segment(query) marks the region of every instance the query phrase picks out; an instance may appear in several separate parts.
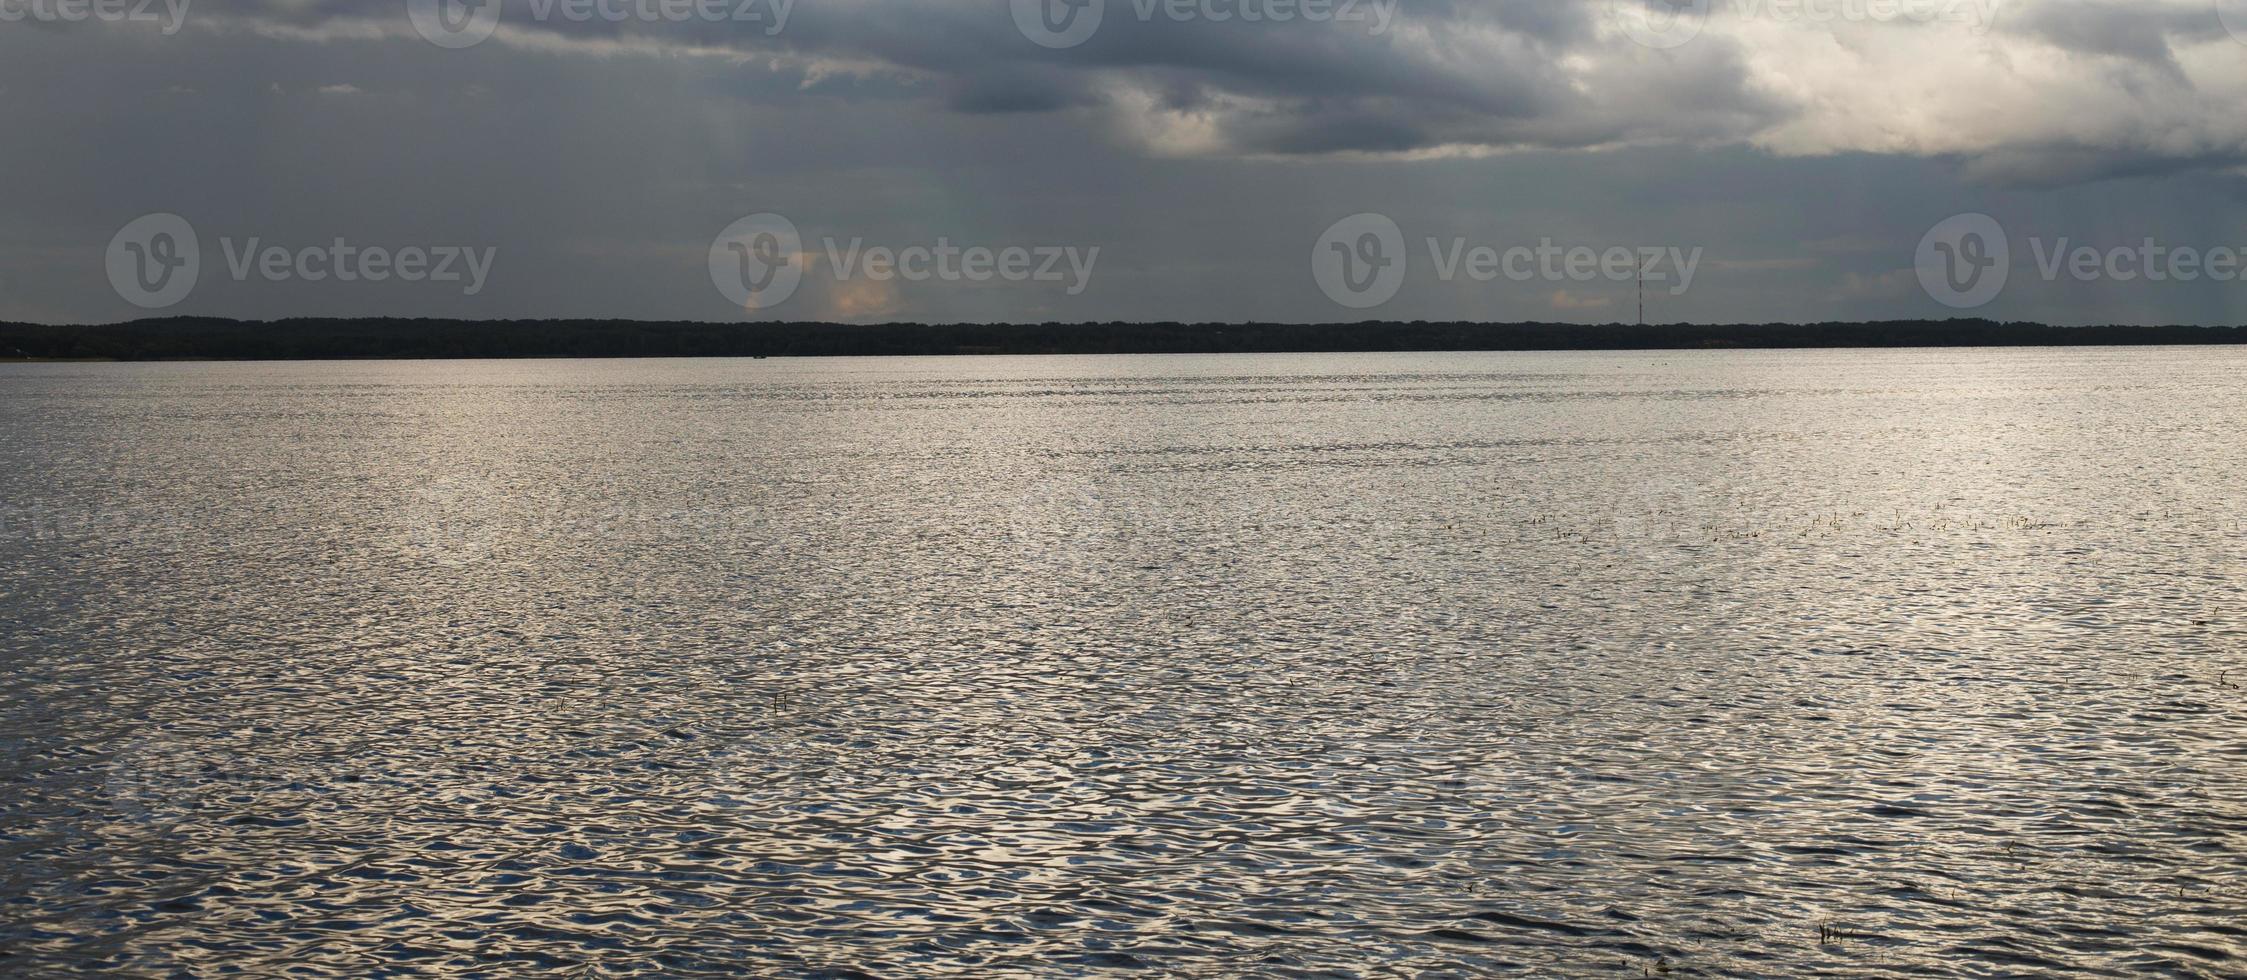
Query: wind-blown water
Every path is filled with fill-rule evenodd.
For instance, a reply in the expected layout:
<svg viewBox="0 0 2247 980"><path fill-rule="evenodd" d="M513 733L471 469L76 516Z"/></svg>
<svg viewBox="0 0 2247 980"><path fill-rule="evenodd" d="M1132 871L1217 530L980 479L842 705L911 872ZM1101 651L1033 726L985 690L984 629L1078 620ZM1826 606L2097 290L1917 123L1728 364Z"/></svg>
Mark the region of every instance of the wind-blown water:
<svg viewBox="0 0 2247 980"><path fill-rule="evenodd" d="M1054 975L1143 967L1169 975L1940 974L2239 975L2247 970L2247 352L2139 350L3 366L0 383L0 973L300 973Z"/></svg>

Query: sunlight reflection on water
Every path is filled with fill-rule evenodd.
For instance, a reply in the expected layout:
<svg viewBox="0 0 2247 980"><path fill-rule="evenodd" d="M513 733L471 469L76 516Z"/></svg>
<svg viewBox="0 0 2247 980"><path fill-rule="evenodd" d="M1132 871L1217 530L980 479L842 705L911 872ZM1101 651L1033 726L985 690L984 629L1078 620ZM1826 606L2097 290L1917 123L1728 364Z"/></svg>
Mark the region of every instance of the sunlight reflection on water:
<svg viewBox="0 0 2247 980"><path fill-rule="evenodd" d="M2232 974L2247 968L2247 725L2242 724L2246 356L2228 350L2146 350L0 366L0 777L7 972L440 971L1072 973L1141 966L1184 975L1531 972L1735 975L2049 972Z"/></svg>

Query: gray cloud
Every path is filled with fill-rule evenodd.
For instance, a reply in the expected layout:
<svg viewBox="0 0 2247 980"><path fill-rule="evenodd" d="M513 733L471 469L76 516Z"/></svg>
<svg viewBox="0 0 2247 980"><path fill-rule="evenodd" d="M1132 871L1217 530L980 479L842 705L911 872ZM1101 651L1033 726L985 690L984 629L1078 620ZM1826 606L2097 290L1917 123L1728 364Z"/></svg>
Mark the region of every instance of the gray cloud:
<svg viewBox="0 0 2247 980"><path fill-rule="evenodd" d="M1106 129L1149 153L1207 155L1421 154L1730 141L1795 155L1853 151L1986 158L1977 173L2046 181L2048 174L2007 161L2061 146L2073 157L2115 156L2067 169L2089 175L2131 171L2153 156L2181 168L2237 166L2247 155L2247 123L2236 109L2247 88L2247 46L2225 33L2212 5L2168 0L1918 0L1956 16L1869 18L1855 0L1718 0L1697 39L1668 50L1636 45L1614 21L1634 0L1397 3L1385 19L1365 0L1352 21L1214 22L1209 14L1260 8L1269 0L1195 0L1192 19L1174 19L1165 0L1107 0L1100 30L1081 46L1054 51L1027 42L1001 3L954 0L751 0L757 22L618 23L534 17L532 0L507 0L495 46L580 58L666 57L764 62L766 82L836 91L837 79L851 79L848 95L928 98L938 110L968 113L1101 111ZM197 10L196 25L209 32L252 31L313 45L412 43L399 0L252 0L220 10ZM769 34L785 1L785 30Z"/></svg>
<svg viewBox="0 0 2247 980"><path fill-rule="evenodd" d="M762 209L789 213L811 238L1102 245L1101 276L1082 296L1031 284L813 282L776 315L950 319L1352 319L1312 286L1304 258L1325 224L1358 210L1388 213L1417 238L1705 246L1712 258L1695 290L1656 313L1696 319L1804 319L1928 315L1926 299L1891 289L1925 227L1957 211L1982 210L2079 239L2247 244L2238 211L2247 54L2206 7L2151 2L2010 4L1997 24L1803 22L1719 4L1700 38L1667 50L1618 37L1605 2L1409 3L1381 35L1350 24L1139 21L1129 0L1111 0L1100 32L1083 46L1054 51L1028 43L1000 2L798 2L777 37L751 25L535 24L511 1L498 37L469 51L443 51L412 34L402 3L249 0L219 9L194 6L187 30L170 38L138 25L0 25L0 126L0 187L0 317L109 320L132 315L101 279L100 252L115 229L142 213L180 212L206 236L286 243L464 241L500 249L490 289L472 297L387 285L208 282L180 312L257 316L316 314L739 316L711 290L703 260L710 236L734 218ZM1383 316L1597 319L1618 315L1599 285L1435 282L1419 268ZM2088 303L2079 289L2017 289L1993 315L2211 321L2238 318L2236 292L2202 283ZM1846 237L1862 251L1816 247Z"/></svg>

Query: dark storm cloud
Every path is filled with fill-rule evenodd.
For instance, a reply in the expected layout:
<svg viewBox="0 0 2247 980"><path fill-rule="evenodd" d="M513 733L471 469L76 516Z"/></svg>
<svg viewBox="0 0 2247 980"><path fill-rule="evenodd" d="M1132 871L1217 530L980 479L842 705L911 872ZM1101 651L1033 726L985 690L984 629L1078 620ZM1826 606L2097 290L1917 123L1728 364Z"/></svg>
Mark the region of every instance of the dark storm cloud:
<svg viewBox="0 0 2247 980"><path fill-rule="evenodd" d="M1298 21L1277 24L1139 19L1132 0L1116 0L1099 34L1082 47L1054 52L1025 42L1001 6L977 3L878 3L801 0L788 7L785 31L767 36L762 23L648 23L534 19L528 0L504 5L500 44L536 48L541 37L582 43L580 57L623 57L615 46L654 43L787 60L774 71L802 84L812 71L889 75L963 113L1016 112L1108 107L1123 116L1144 112L1197 118L1210 129L1210 140L1193 151L1256 153L1404 152L1447 146L1589 146L1630 139L1743 138L1782 109L1748 89L1735 50L1717 44L1600 73L1595 90L1559 64L1605 44L1594 37L1593 6L1514 3L1483 5L1425 4L1395 9L1393 23L1342 23ZM305 4L260 1L198 14L201 26L218 30L249 30L319 44L353 43L384 30L405 38L402 4L329 0Z"/></svg>
<svg viewBox="0 0 2247 980"><path fill-rule="evenodd" d="M1629 3L1361 0L1352 19L1215 20L1268 0L1199 0L1180 8L1158 0L1107 0L1099 31L1079 46L1055 50L1028 43L1004 4L985 0L727 0L713 9L752 11L753 21L536 18L531 0L509 0L496 46L548 50L554 57L730 56L766 62L766 79L814 89L851 77L859 95L909 91L961 114L1106 110L1108 127L1157 154L1411 154L1595 147L1666 142L1754 144L1794 154L1869 150L1983 157L1975 172L2045 181L2007 160L2061 146L2072 159L2112 152L2114 164L2070 164L2053 172L2127 171L2149 156L2170 158L2177 167L2228 166L2247 158L2247 134L2218 118L2243 85L2240 53L2211 8L2146 0L2100 3L2066 0L1937 4L1938 19L1814 17L1800 11L1863 9L1847 0L1793 6L1768 0L1718 2L1698 38L1670 49L1637 45L1615 25ZM381 31L406 39L402 0L255 0L197 14L203 27L268 31L314 43L344 43ZM2023 105L1991 127L1951 103L2018 101L2051 57L2076 58L2066 69L2129 97L2096 105ZM1945 79L1902 105L1874 90L1897 70ZM2175 134L2152 134L2131 102L2161 108Z"/></svg>
<svg viewBox="0 0 2247 980"><path fill-rule="evenodd" d="M1094 107L1101 104L1096 86L1084 77L1050 65L1017 64L997 66L978 73L948 77L943 84L949 108L962 113L998 113L1043 112Z"/></svg>
<svg viewBox="0 0 2247 980"><path fill-rule="evenodd" d="M1744 14L1723 0L1698 39L1662 50L1617 35L1607 2L1404 3L1385 32L1354 24L1140 20L1130 0L1110 0L1101 30L1083 45L1054 51L1025 39L1003 2L795 2L777 35L766 24L532 22L526 3L508 2L499 35L471 50L445 51L417 37L397 2L202 2L176 37L137 25L0 25L0 318L115 319L133 315L103 281L102 250L117 228L148 212L181 213L206 236L287 244L463 242L499 250L489 288L473 296L369 285L209 281L178 312L233 315L366 314L727 318L744 315L711 289L705 254L717 230L754 211L786 212L808 240L1101 245L1099 275L1078 296L1030 284L809 282L776 316L878 319L1352 319L1314 287L1305 260L1323 227L1360 210L1394 216L1422 260L1384 316L1612 319L1625 307L1598 287L1429 280L1425 239L1705 246L1710 258L1696 286L1652 315L1699 319L1827 319L1936 313L1911 279L1911 249L1929 225L1959 211L2068 218L2042 231L2101 241L2247 242L2239 193L2247 55L2209 11L2179 4L2019 5L1980 34L1954 23L1813 23ZM2058 319L2223 320L2244 310L2234 293L2205 284L2114 297L2022 287L1990 314Z"/></svg>
<svg viewBox="0 0 2247 980"><path fill-rule="evenodd" d="M2050 0L2011 11L2002 22L2007 29L2026 33L2072 51L2129 58L2149 65L2182 72L2171 48L2172 40L2188 43L2223 39L2224 31L2214 3L2190 5L2103 3L2080 0Z"/></svg>

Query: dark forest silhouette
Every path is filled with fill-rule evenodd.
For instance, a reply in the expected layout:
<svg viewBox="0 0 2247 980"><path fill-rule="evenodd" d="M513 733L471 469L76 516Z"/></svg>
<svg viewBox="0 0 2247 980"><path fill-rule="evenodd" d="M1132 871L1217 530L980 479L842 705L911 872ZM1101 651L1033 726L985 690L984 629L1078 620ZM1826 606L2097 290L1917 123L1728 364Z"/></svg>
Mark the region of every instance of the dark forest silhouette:
<svg viewBox="0 0 2247 980"><path fill-rule="evenodd" d="M580 319L481 321L426 319L297 319L258 321L178 317L84 326L0 324L0 359L270 359L745 356L1574 350L2247 344L2247 327L2131 326L2067 327L1971 319L1804 324L1664 325L1438 322L1423 321L1326 324L1237 323L849 324L801 322L710 323Z"/></svg>

